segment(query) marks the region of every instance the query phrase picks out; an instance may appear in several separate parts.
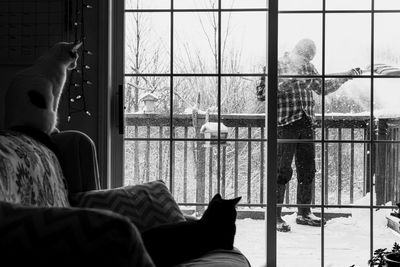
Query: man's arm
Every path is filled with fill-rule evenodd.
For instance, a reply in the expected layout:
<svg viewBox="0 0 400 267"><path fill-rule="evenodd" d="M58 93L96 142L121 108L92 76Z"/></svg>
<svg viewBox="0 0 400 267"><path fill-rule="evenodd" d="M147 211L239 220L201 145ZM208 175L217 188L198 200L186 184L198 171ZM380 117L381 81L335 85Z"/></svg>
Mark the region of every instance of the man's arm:
<svg viewBox="0 0 400 267"><path fill-rule="evenodd" d="M325 86L324 95L327 95L334 92L340 88L344 83L350 80L352 80L352 78L333 78L325 80ZM316 78L312 79L311 80L310 88L314 91L319 95L323 94L322 93L322 79ZM351 76L360 75L362 74L362 72L359 68L355 68L350 70L346 72L341 73L341 75L347 75ZM314 66L311 64L310 75L318 75L318 73Z"/></svg>

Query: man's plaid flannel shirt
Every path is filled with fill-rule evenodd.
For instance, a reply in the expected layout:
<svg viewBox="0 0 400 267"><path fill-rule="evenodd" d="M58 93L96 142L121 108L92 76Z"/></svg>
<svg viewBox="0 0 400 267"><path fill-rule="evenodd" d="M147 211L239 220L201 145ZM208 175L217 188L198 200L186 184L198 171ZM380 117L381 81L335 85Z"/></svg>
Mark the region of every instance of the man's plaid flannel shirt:
<svg viewBox="0 0 400 267"><path fill-rule="evenodd" d="M322 78L285 78L278 78L278 126L282 126L287 125L301 119L304 113L314 121L315 117L314 108L315 103L313 97L313 91L319 95L322 95ZM308 62L299 67L295 66L290 59L288 52L278 61L278 75L306 75L315 76L319 75L316 69L312 63ZM333 92L340 88L341 85L349 79L336 78L334 79L325 80L325 95Z"/></svg>

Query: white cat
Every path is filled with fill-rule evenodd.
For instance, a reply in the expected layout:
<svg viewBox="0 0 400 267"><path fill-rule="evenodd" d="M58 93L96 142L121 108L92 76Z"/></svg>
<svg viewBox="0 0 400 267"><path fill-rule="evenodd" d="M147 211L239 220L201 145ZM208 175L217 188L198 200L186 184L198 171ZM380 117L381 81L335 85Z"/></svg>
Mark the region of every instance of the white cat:
<svg viewBox="0 0 400 267"><path fill-rule="evenodd" d="M17 73L10 83L5 99L5 125L7 129L16 126L26 126L35 128L49 135L56 131L57 117L57 113L59 102L67 76L67 70L71 70L77 67L78 54L77 51L83 43L71 43L61 42L56 44L37 60L32 66Z"/></svg>

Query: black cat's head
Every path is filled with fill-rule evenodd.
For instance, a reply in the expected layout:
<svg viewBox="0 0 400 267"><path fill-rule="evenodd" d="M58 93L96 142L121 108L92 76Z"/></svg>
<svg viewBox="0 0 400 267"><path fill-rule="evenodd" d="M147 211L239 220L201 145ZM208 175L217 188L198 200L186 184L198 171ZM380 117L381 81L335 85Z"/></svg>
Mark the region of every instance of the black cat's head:
<svg viewBox="0 0 400 267"><path fill-rule="evenodd" d="M207 209L202 216L201 220L205 222L212 222L216 224L226 225L227 224L234 224L236 219L237 212L236 211L236 206L241 199L241 196L233 199L222 199L221 194L216 194L212 199L209 204Z"/></svg>

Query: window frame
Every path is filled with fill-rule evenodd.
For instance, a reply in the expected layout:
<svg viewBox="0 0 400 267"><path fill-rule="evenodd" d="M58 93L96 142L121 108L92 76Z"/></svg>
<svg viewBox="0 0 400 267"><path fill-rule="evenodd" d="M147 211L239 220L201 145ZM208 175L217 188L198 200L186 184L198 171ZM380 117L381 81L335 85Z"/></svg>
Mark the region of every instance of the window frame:
<svg viewBox="0 0 400 267"><path fill-rule="evenodd" d="M101 140L107 140L101 148L108 158L102 160L109 166L104 172L108 178L108 187L118 187L123 185L124 170L124 141L123 134L118 130L121 126L118 119L121 115L121 103L118 103L118 86L124 84L124 30L124 0L109 1L108 14L110 18L108 32L104 39L108 38L107 49L109 56L108 62L112 62L106 70L112 73L108 83L106 93L99 97L107 108L109 112L106 124L99 127L107 129ZM322 87L325 88L325 79L331 77L325 74L325 47L326 13L371 13L371 67L374 63L374 42L375 22L374 17L376 13L382 13L386 10L374 10L375 0L371 0L371 10L326 10L326 0L322 0L322 10L304 11L278 11L278 0L266 0L269 4L267 12L267 51L268 73L267 82L269 90L266 90L268 94L266 104L265 138L261 141L266 144L265 157L266 164L265 177L275 177L277 172L276 163L276 156L278 139L276 131L277 127L277 84L278 76L277 72L278 52L278 29L279 13L317 13L322 15L322 69L321 73ZM276 202L276 185L275 180L265 178L266 220L266 260L267 266L276 266L277 262ZM363 207L369 209L370 231L370 258L373 254L374 244L374 209L383 207L373 205L374 197L370 197L369 207ZM321 151L325 151L325 147L332 142L325 140L325 97L322 97L322 114L321 139L312 141L321 145ZM374 107L373 103L374 95L374 80L375 76L372 72L370 76L362 76L371 80L371 103L369 132L373 133ZM221 71L220 63L218 66L218 73L209 75L217 77L218 81L218 123L221 118L220 108L221 100L221 79L224 75ZM182 9L176 11L173 4L174 0L171 0L171 6L169 10L171 14L171 58L173 57L173 42L174 13L186 11ZM324 209L331 206L324 203L325 179L321 179L321 203L317 206L321 208L321 218L325 218ZM324 266L325 237L323 228L321 228L321 266ZM361 142L372 147L387 142L376 140L375 135L371 135L371 139ZM171 59L170 72L165 76L170 77L170 88L173 88L173 78L181 76L174 73L173 60ZM219 8L213 11L218 12L219 21L221 21L221 13L228 10L220 8L222 0L218 0ZM170 147L174 144L174 139L171 134L169 140ZM369 182L369 192L373 192L373 183ZM371 166L368 170L371 178L374 171ZM170 114L171 120L170 126L172 130L173 109ZM321 162L325 161L325 153L321 153ZM160 12L160 10L146 10L146 12ZM220 161L217 161L217 169L220 170ZM220 150L218 141L218 158L220 158ZM357 143L352 140L347 140L346 143ZM324 163L321 168L324 178ZM170 176L174 175L170 165ZM221 62L220 53L217 61ZM200 76L202 75L190 74L190 76ZM372 156L369 163L372 167ZM173 102L173 97L171 96L171 107ZM222 31L219 29L219 39ZM172 148L169 155L172 156ZM247 73L242 76L249 76ZM149 74L141 74L145 76ZM394 13L389 11L385 12Z"/></svg>

